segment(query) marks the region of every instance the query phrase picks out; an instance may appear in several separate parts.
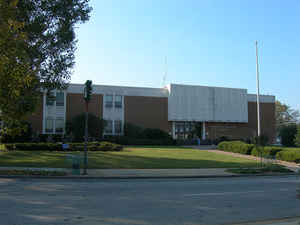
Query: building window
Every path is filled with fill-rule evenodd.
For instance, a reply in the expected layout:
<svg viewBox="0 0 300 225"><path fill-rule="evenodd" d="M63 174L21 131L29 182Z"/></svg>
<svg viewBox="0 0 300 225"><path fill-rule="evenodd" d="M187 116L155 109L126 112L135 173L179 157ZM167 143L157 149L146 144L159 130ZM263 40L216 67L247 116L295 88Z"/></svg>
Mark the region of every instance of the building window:
<svg viewBox="0 0 300 225"><path fill-rule="evenodd" d="M122 132L122 121L120 120L116 120L114 123L115 130L115 134L121 134Z"/></svg>
<svg viewBox="0 0 300 225"><path fill-rule="evenodd" d="M53 133L53 122L54 122L53 118L47 118L46 121L45 128L45 132L48 133Z"/></svg>
<svg viewBox="0 0 300 225"><path fill-rule="evenodd" d="M53 106L55 99L55 98L52 93L50 93L46 95L46 105L49 106Z"/></svg>
<svg viewBox="0 0 300 225"><path fill-rule="evenodd" d="M105 107L108 108L112 108L113 104L113 95L105 95Z"/></svg>
<svg viewBox="0 0 300 225"><path fill-rule="evenodd" d="M116 95L115 98L115 108L122 108L122 96L120 95Z"/></svg>
<svg viewBox="0 0 300 225"><path fill-rule="evenodd" d="M64 106L64 92L57 92L56 95L56 106Z"/></svg>
<svg viewBox="0 0 300 225"><path fill-rule="evenodd" d="M106 120L105 133L110 134L112 134L113 125L113 121L111 120Z"/></svg>
<svg viewBox="0 0 300 225"><path fill-rule="evenodd" d="M57 118L55 122L55 129L56 133L63 133L64 127L64 119L62 118Z"/></svg>

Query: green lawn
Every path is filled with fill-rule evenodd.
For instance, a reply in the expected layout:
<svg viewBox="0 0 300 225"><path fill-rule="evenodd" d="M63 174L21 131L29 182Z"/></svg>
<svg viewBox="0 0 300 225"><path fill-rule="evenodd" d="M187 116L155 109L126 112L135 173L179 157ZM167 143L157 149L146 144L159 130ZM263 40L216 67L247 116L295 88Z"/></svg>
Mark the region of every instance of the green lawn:
<svg viewBox="0 0 300 225"><path fill-rule="evenodd" d="M257 167L257 162L250 160L214 153L202 150L196 150L184 148L172 147L164 148L154 147L150 148L136 147L127 147L121 152L89 152L88 155L89 168L143 168L147 169L154 168L225 168L248 167ZM0 151L0 166L14 166L37 167L68 168L72 165L66 159L66 155L73 154L83 155L83 152L56 152L34 151L12 151L10 152Z"/></svg>

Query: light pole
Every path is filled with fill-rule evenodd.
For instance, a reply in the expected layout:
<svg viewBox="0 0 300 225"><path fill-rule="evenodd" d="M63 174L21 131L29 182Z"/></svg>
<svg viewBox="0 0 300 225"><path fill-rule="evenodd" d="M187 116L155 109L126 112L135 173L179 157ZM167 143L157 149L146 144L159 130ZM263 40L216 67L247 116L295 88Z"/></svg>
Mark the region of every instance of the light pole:
<svg viewBox="0 0 300 225"><path fill-rule="evenodd" d="M87 167L88 162L87 155L87 151L88 133L88 105L90 101L92 93L92 82L91 80L87 80L85 83L84 94L85 106L86 110L85 115L85 138L84 155L84 170L83 175L87 175Z"/></svg>

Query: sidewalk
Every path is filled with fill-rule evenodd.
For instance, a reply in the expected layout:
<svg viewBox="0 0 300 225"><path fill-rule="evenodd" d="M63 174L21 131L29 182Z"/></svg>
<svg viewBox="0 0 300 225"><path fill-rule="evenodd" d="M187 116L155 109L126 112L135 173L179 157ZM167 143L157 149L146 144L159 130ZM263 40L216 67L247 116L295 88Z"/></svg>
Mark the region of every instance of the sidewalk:
<svg viewBox="0 0 300 225"><path fill-rule="evenodd" d="M252 222L246 223L234 224L230 224L233 225L299 225L300 223L300 218L298 217L296 218L290 218L280 219L264 221Z"/></svg>
<svg viewBox="0 0 300 225"><path fill-rule="evenodd" d="M225 171L227 168L215 168L211 169L88 169L88 175L79 177L88 177L109 178L182 178L211 177L231 177L236 175ZM62 171L67 173L71 177L78 177L78 175L72 175L72 169L62 168L41 168L19 167L0 167L0 170L34 170L57 171ZM82 175L83 170L82 168L81 173Z"/></svg>
<svg viewBox="0 0 300 225"><path fill-rule="evenodd" d="M212 149L205 149L201 146L191 146L191 148L202 150L205 150L209 152L212 152L220 154L229 155L236 157L238 157L253 160L260 161L260 157L258 157L250 155L246 155L237 153L221 151L222 150L216 150L216 148ZM274 163L284 166L293 171L296 172L300 171L300 165L292 162L288 162L279 160L269 160L272 161Z"/></svg>
<svg viewBox="0 0 300 225"><path fill-rule="evenodd" d="M255 174L251 175L241 174L237 174L226 172L227 168L221 168L199 169L88 169L88 175L72 175L72 168L41 168L19 167L0 167L0 170L26 170L59 171L65 172L68 174L65 176L60 176L56 178L86 178L121 179L125 179L154 178L199 178L236 177L262 176L287 175L296 175L294 174L268 174L270 175L262 174ZM0 175L0 177L23 177L25 176L19 175ZM32 177L54 177L52 176L29 176ZM81 169L79 174L83 174L83 169Z"/></svg>

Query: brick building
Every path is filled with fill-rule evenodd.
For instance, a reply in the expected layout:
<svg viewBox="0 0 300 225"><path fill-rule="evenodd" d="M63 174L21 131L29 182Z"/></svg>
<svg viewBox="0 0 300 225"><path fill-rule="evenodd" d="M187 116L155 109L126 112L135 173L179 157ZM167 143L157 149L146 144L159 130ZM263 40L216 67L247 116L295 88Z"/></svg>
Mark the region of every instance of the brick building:
<svg viewBox="0 0 300 225"><path fill-rule="evenodd" d="M221 136L226 136L230 138L251 138L256 134L257 128L257 110L256 95L252 94L248 94L246 89L227 88L171 84L164 88L151 88L135 87L115 86L93 85L93 94L89 108L90 112L106 120L107 124L105 131L105 135L123 135L123 128L125 123L131 123L146 128L159 128L169 133L175 138L185 138L196 122L200 122L202 129L202 139L215 139ZM63 91L53 91L53 95L57 97L54 100L48 99L45 94L37 111L28 119L32 124L34 130L39 133L52 134L65 132L65 123L73 117L84 112L84 106L83 93L84 85L78 84L70 84L67 90ZM267 95L260 95L261 121L261 125L262 133L268 136L270 141L274 141L275 135L275 97Z"/></svg>

